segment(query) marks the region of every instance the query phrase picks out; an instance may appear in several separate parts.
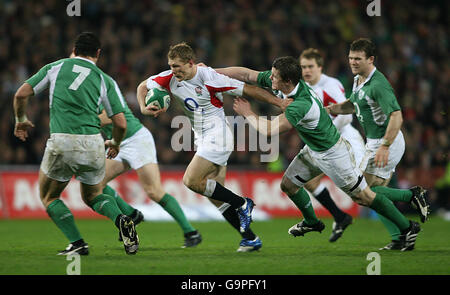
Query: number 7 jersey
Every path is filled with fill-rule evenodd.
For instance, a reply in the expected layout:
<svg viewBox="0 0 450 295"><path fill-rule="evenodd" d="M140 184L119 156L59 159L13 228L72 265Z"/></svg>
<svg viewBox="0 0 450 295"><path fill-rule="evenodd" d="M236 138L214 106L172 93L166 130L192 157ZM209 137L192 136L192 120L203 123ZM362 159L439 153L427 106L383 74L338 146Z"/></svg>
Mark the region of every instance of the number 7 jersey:
<svg viewBox="0 0 450 295"><path fill-rule="evenodd" d="M91 61L87 59L79 57L58 60L43 67L34 75L25 82L31 85L35 95L49 87L50 127L50 133L83 134L87 135L100 133L100 121L98 115L100 105L102 103L109 117L124 111L125 102L117 84L113 79L102 71Z"/></svg>

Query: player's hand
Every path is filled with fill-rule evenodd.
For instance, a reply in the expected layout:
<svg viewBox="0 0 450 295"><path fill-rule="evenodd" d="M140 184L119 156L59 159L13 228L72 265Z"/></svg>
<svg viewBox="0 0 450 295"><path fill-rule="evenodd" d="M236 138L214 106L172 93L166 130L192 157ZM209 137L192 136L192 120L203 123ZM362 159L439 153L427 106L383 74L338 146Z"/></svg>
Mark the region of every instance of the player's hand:
<svg viewBox="0 0 450 295"><path fill-rule="evenodd" d="M23 141L27 141L26 140L28 136L28 130L35 127L33 123L31 121L27 120L26 121L19 123L20 122L16 122L14 130L14 135Z"/></svg>
<svg viewBox="0 0 450 295"><path fill-rule="evenodd" d="M381 168L386 166L388 162L389 154L389 147L384 145L381 145L378 149L375 156L374 161L376 167Z"/></svg>
<svg viewBox="0 0 450 295"><path fill-rule="evenodd" d="M291 98L285 98L287 99L282 99L280 106L279 106L283 113L284 111L285 113L286 108L293 102L293 99Z"/></svg>
<svg viewBox="0 0 450 295"><path fill-rule="evenodd" d="M325 107L325 109L329 115L333 115L331 113L331 105L329 105Z"/></svg>
<svg viewBox="0 0 450 295"><path fill-rule="evenodd" d="M236 113L245 117L246 116L252 114L251 106L249 102L245 99L241 97L237 97L234 99L233 108L233 109Z"/></svg>
<svg viewBox="0 0 450 295"><path fill-rule="evenodd" d="M150 105L141 110L141 113L144 115L154 116L155 118L159 116L159 114L160 114L166 111L168 109L161 109L156 106L152 105Z"/></svg>
<svg viewBox="0 0 450 295"><path fill-rule="evenodd" d="M115 144L112 140L106 140L105 142L105 146L108 150L107 151L107 159L111 159L115 158L118 154L120 150L120 143L119 145Z"/></svg>

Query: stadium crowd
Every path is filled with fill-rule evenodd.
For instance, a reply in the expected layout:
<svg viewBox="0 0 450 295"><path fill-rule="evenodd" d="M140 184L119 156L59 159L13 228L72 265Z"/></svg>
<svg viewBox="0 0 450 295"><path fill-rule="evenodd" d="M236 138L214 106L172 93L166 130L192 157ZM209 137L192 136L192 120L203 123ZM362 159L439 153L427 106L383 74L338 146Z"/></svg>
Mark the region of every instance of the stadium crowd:
<svg viewBox="0 0 450 295"><path fill-rule="evenodd" d="M449 4L445 1L422 2L400 1L381 1L381 16L368 16L366 11L367 1L309 1L269 0L251 1L247 0L221 1L194 0L182 1L81 1L81 16L68 16L66 12L67 1L48 0L40 1L15 1L1 0L0 5L0 139L1 143L0 164L12 165L19 164L36 165L40 163L48 136L48 93L43 93L30 100L28 117L36 125L25 145L13 136L14 120L12 110L13 95L24 80L48 62L68 56L71 51L70 42L79 32L89 30L98 33L101 38L103 48L99 66L117 81L132 111L155 136L159 164L187 166L193 153L176 153L170 147L172 134L177 130L170 127L173 116L183 113L175 105L157 119L141 116L136 99L136 86L143 80L168 68L166 55L170 45L183 41L192 45L197 53L197 60L213 67L240 65L258 70L269 69L274 57L289 55L298 57L303 49L316 46L325 56L325 73L339 79L350 94L353 79L347 60L349 43L359 37L370 37L377 45L378 55L375 65L386 75L393 87L403 112L406 152L398 167L406 171L403 181L420 184L417 176L436 178L432 172L437 168L441 176L449 161L450 131L448 88L450 83L449 30L447 15ZM288 133L280 137L280 159L272 164L261 163L259 152L234 152L228 163L232 168L242 164L253 169L284 170L303 144L295 133ZM277 114L277 108L254 103L260 114ZM232 99L225 99L225 110L228 115L233 115ZM450 202L445 195L442 205L450 211Z"/></svg>

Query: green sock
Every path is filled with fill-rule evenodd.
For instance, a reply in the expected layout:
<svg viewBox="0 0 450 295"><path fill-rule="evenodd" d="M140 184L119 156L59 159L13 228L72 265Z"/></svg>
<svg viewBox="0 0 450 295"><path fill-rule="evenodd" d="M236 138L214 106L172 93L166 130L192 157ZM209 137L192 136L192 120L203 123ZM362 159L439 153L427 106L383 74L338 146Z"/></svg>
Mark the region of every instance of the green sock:
<svg viewBox="0 0 450 295"><path fill-rule="evenodd" d="M111 196L114 197L115 200L118 206L122 213L128 216L131 216L135 209L122 199L119 195L113 188L108 185L104 188L103 193Z"/></svg>
<svg viewBox="0 0 450 295"><path fill-rule="evenodd" d="M315 214L315 212L312 205L311 200L308 194L304 189L305 188L301 188L293 195L288 197L294 202L294 203L297 207L302 213L305 220L306 224L310 225L314 225L315 224L319 221Z"/></svg>
<svg viewBox="0 0 450 295"><path fill-rule="evenodd" d="M73 215L69 209L64 203L64 202L59 199L57 199L48 206L46 211L49 216L70 242L72 243L78 240L82 239L81 235L76 226Z"/></svg>
<svg viewBox="0 0 450 295"><path fill-rule="evenodd" d="M115 223L118 215L122 214L122 213L117 204L115 200L112 196L105 194L100 194L93 199L89 205L96 212L111 219Z"/></svg>
<svg viewBox="0 0 450 295"><path fill-rule="evenodd" d="M409 220L403 215L399 211L392 202L392 201L381 193L377 193L370 207L370 208L374 210L379 214L385 217L395 224L398 228L402 231L406 230L410 225Z"/></svg>
<svg viewBox="0 0 450 295"><path fill-rule="evenodd" d="M396 240L398 241L401 233L399 229L395 224L385 217L377 213L378 216L380 220L384 225L388 231L393 241Z"/></svg>
<svg viewBox="0 0 450 295"><path fill-rule="evenodd" d="M195 231L195 230L186 218L183 211L180 206L177 200L172 196L166 193L161 200L160 199L159 205L175 219L182 229L184 233Z"/></svg>
<svg viewBox="0 0 450 295"><path fill-rule="evenodd" d="M375 186L370 189L376 193L382 193L388 198L392 201L409 202L411 201L412 195L412 191L407 189L397 189L381 186Z"/></svg>

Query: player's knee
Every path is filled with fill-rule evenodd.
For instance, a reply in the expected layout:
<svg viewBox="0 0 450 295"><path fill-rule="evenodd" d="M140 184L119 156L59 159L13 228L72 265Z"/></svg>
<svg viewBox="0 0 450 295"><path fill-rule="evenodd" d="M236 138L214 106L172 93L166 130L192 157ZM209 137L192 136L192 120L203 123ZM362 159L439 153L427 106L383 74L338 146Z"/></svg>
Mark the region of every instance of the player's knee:
<svg viewBox="0 0 450 295"><path fill-rule="evenodd" d="M42 204L43 204L46 209L53 201L54 201L60 197L54 197L48 194L44 195L42 195L40 196Z"/></svg>
<svg viewBox="0 0 450 295"><path fill-rule="evenodd" d="M282 180L280 184L280 189L285 193L289 195L291 195L295 194L298 189L298 187L293 184L286 176L283 176Z"/></svg>
<svg viewBox="0 0 450 295"><path fill-rule="evenodd" d="M145 186L144 189L145 192L149 198L156 202L159 202L162 198L164 194L164 190L163 192L162 188L159 188L156 186Z"/></svg>
<svg viewBox="0 0 450 295"><path fill-rule="evenodd" d="M183 177L183 181L184 185L193 191L201 194L204 192L206 184L206 180L205 183L203 186L203 191L202 188L202 182L192 177L190 177L185 174Z"/></svg>
<svg viewBox="0 0 450 295"><path fill-rule="evenodd" d="M314 192L318 186L319 185L315 182L309 182L305 184L304 188L310 192Z"/></svg>

